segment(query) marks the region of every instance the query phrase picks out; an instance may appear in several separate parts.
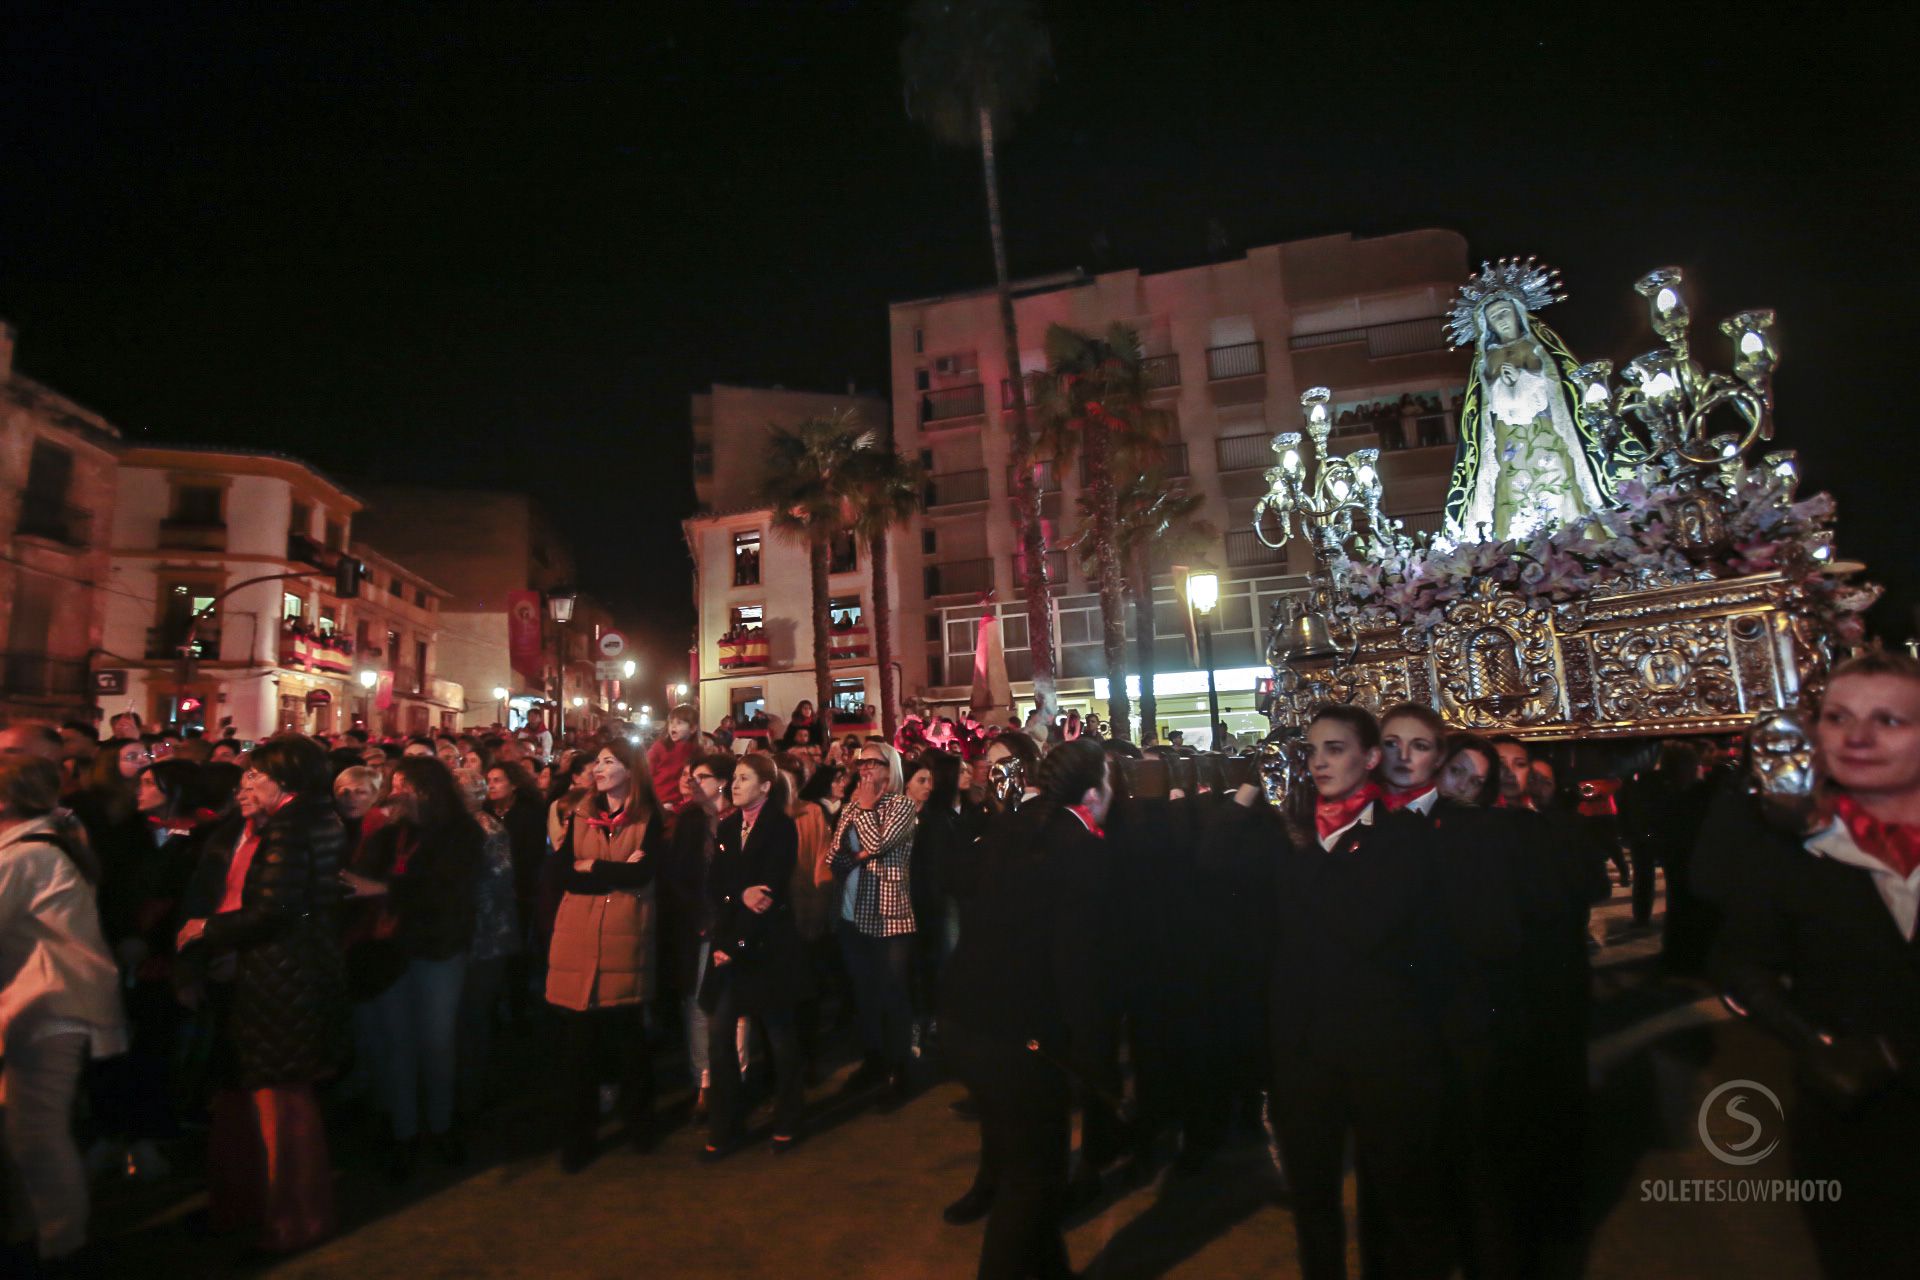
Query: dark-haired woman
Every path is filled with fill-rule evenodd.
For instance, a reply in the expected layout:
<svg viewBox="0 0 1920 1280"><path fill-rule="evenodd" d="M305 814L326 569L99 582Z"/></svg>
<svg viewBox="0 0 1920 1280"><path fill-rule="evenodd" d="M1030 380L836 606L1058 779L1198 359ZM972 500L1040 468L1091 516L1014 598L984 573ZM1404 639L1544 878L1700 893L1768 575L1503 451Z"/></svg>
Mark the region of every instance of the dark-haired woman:
<svg viewBox="0 0 1920 1280"><path fill-rule="evenodd" d="M791 883L798 852L798 830L786 811L785 789L770 757L756 752L740 759L730 782L734 811L720 823L706 883L711 948L699 998L708 1015L709 1061L719 1065L712 1071L709 1137L703 1154L710 1159L725 1155L738 1142L741 1119L739 1070L733 1069L738 1019L758 1018L772 1049L776 1082L772 1142L775 1152L789 1150L796 1140L804 1094L793 1010L810 988L805 960L794 921Z"/></svg>
<svg viewBox="0 0 1920 1280"><path fill-rule="evenodd" d="M1379 1217L1362 1237L1363 1253L1378 1239L1383 1256L1368 1262L1397 1277L1443 1276L1452 1260L1452 1228L1440 1179L1447 1057L1443 1033L1452 960L1432 837L1426 819L1388 808L1376 774L1383 756L1380 726L1363 708L1334 704L1318 710L1308 727L1309 764L1317 794L1311 843L1298 849L1287 840L1278 817L1262 807L1243 810L1241 819L1278 854L1278 907L1268 988L1273 1079L1272 1108L1292 1200L1302 1274L1312 1280L1346 1276L1342 1190L1346 1144L1351 1133L1364 1195Z"/></svg>
<svg viewBox="0 0 1920 1280"><path fill-rule="evenodd" d="M961 765L957 756L931 749L912 761L904 793L916 806L917 816L911 860L911 894L916 922L913 990L916 1035L924 1046L931 1035L940 979L957 933L957 918L953 914L948 876L954 859L962 855L959 816L957 810Z"/></svg>
<svg viewBox="0 0 1920 1280"><path fill-rule="evenodd" d="M396 762L388 805L390 820L368 837L347 882L359 896L384 896L375 936L390 940L406 963L396 979L373 1000L382 1040L381 1090L391 1129L390 1174L400 1180L412 1173L424 1099L426 1133L439 1156L451 1164L465 1159L452 1127L456 1082L458 1009L475 919L475 894L483 866L482 835L446 767L431 755L414 755Z"/></svg>
<svg viewBox="0 0 1920 1280"><path fill-rule="evenodd" d="M591 758L592 791L573 811L569 822L570 864L560 883L565 892L557 909L549 957L545 998L561 1012L562 1165L569 1173L583 1168L592 1156L598 1117L599 1062L604 1053L617 1052L623 1060L620 1099L632 1144L643 1150L653 1142L654 1071L641 1010L657 991L655 873L666 842L646 763L626 740L615 738Z"/></svg>
<svg viewBox="0 0 1920 1280"><path fill-rule="evenodd" d="M189 894L189 916L177 937L183 964L197 963L208 978L206 994L217 1013L225 1088L213 1099L208 1176L215 1227L263 1226L262 1247L279 1253L310 1247L333 1231L334 1207L326 1136L313 1085L335 1074L345 1049L346 1004L337 915L345 891L338 876L345 853L345 834L331 803L326 756L312 740L289 735L270 739L249 755L239 792L239 826L227 825L211 835Z"/></svg>
<svg viewBox="0 0 1920 1280"><path fill-rule="evenodd" d="M523 764L496 759L485 775L487 810L506 828L514 875L515 917L524 931L534 917L541 869L548 855L546 806L532 774ZM530 992L530 959L523 946L508 957L506 979L509 1010L517 1020L523 1017Z"/></svg>
<svg viewBox="0 0 1920 1280"><path fill-rule="evenodd" d="M1088 738L1058 746L1043 759L1035 781L1039 795L983 840L979 887L948 971L942 1019L946 1046L980 1113L982 1152L978 1185L990 1204L978 1275L984 1280L1068 1276L1070 1272L1061 1224L1067 1187L1071 1096L1076 1083L1104 1089L1113 1083L1103 1075L1112 1053L1104 969L1102 896L1089 890L1102 879L1104 823L1114 790L1102 744Z"/></svg>

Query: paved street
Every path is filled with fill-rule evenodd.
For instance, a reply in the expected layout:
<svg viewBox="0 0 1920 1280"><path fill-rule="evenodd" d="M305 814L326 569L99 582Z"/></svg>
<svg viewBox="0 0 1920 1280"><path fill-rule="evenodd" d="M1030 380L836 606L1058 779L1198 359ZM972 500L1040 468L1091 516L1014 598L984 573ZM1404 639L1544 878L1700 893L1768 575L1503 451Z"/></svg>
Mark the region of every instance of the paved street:
<svg viewBox="0 0 1920 1280"><path fill-rule="evenodd" d="M947 1228L937 1211L969 1182L977 1130L948 1110L958 1087L938 1084L894 1116L828 1109L812 1139L778 1160L757 1146L716 1167L698 1165L694 1134L682 1128L648 1156L615 1148L580 1176L564 1177L554 1165L538 1045L514 1064L521 1100L498 1108L476 1141L473 1166L458 1172L431 1167L399 1194L380 1177L366 1133L356 1129L339 1150L344 1232L328 1246L270 1271L284 1277L586 1276L713 1277L782 1276L969 1277L981 1228ZM1597 961L1596 1091L1592 1115L1590 1275L1598 1278L1803 1277L1817 1272L1795 1209L1780 1204L1642 1202L1642 1179L1785 1178L1783 1151L1747 1171L1720 1165L1694 1131L1699 1100L1716 1083L1741 1076L1762 1080L1793 1106L1781 1057L1748 1028L1728 1022L1702 986L1664 980L1657 973L1658 933L1634 934L1625 892L1600 911L1611 941ZM1294 1275L1292 1230L1262 1146L1247 1142L1198 1178L1168 1174L1109 1203L1070 1234L1074 1265L1100 1277ZM203 1236L188 1171L165 1185L109 1190L104 1216L117 1274L222 1274L235 1268L240 1244Z"/></svg>

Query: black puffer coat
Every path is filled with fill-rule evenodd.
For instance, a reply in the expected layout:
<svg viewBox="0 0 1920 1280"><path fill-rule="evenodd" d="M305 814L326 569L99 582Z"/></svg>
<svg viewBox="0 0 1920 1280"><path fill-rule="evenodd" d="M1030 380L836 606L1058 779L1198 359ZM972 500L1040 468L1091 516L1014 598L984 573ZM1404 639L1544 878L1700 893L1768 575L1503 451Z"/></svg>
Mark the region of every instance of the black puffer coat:
<svg viewBox="0 0 1920 1280"><path fill-rule="evenodd" d="M333 1074L345 1054L347 1007L338 919L345 891L338 877L346 855L346 836L340 820L326 798L295 798L266 820L246 876L240 908L208 915L204 938L192 948L209 967L230 953L236 963L227 1015L222 1031L238 1088L249 1089L317 1082ZM217 907L243 827L237 822L225 826L210 839L190 899L189 915L205 915Z"/></svg>

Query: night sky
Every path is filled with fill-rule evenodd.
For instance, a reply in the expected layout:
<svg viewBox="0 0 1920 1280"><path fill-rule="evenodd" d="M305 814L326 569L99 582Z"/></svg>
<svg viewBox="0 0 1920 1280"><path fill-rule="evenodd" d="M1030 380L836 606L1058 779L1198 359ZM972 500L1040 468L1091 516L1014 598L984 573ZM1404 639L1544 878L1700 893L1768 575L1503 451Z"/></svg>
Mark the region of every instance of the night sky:
<svg viewBox="0 0 1920 1280"><path fill-rule="evenodd" d="M0 313L20 328L18 367L112 418L130 437L281 448L339 475L527 488L577 542L585 584L631 612L661 659L685 646L693 613L679 520L692 510L686 395L716 379L825 388L886 383L886 302L991 282L976 157L936 146L903 112L897 60L903 4L131 4L10 4L0 79ZM1283 5L1045 3L1058 77L1005 144L1004 195L1014 273L1198 264L1216 219L1236 248L1319 234L1453 226L1481 257L1534 253L1564 270L1570 301L1547 314L1581 358L1625 358L1656 346L1630 282L1648 267L1675 262L1691 275L1698 352L1727 367L1714 320L1744 306L1778 308L1780 445L1801 449L1808 480L1841 498L1841 547L1894 589L1877 629L1904 639L1920 582L1911 548L1915 453L1900 370L1912 364L1914 148L1895 126L1910 115L1911 65L1885 11L1870 8Z"/></svg>

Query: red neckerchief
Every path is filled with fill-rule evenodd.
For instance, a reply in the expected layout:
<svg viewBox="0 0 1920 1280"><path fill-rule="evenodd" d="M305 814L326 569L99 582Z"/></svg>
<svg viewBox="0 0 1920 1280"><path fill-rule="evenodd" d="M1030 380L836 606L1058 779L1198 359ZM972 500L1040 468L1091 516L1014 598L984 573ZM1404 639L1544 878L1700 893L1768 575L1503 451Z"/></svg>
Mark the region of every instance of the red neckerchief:
<svg viewBox="0 0 1920 1280"><path fill-rule="evenodd" d="M1381 790L1377 783L1368 781L1338 800L1316 799L1315 818L1317 833L1323 840L1353 824L1371 803L1381 798Z"/></svg>
<svg viewBox="0 0 1920 1280"><path fill-rule="evenodd" d="M1920 825L1883 822L1870 813L1851 795L1840 791L1833 796L1832 805L1834 814L1846 827L1858 848L1906 878L1920 865Z"/></svg>
<svg viewBox="0 0 1920 1280"><path fill-rule="evenodd" d="M629 796L627 803L616 813L603 816L588 812L585 819L588 826L602 830L610 839L630 824L630 819L633 809L632 798Z"/></svg>
<svg viewBox="0 0 1920 1280"><path fill-rule="evenodd" d="M1381 797L1386 808L1390 811L1398 811L1436 791L1438 784L1430 784L1421 789L1400 791L1391 788L1386 790Z"/></svg>
<svg viewBox="0 0 1920 1280"><path fill-rule="evenodd" d="M169 836L185 835L193 832L199 824L208 820L213 816L208 810L198 810L189 815L166 818L149 815L147 820L154 833Z"/></svg>
<svg viewBox="0 0 1920 1280"><path fill-rule="evenodd" d="M1084 805L1073 805L1068 807L1069 812L1073 813L1086 827L1090 834L1097 838L1104 838L1104 831L1101 825L1095 821L1089 808Z"/></svg>

